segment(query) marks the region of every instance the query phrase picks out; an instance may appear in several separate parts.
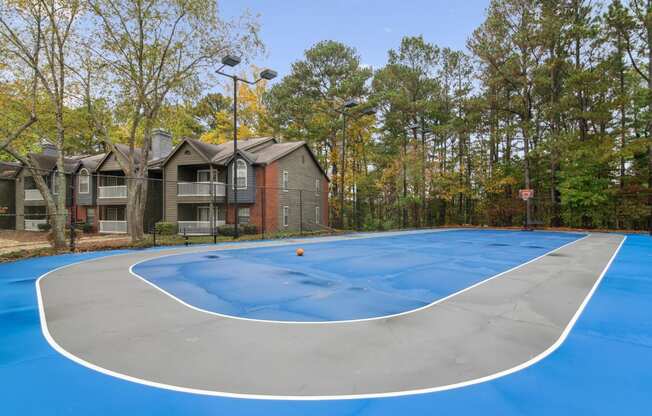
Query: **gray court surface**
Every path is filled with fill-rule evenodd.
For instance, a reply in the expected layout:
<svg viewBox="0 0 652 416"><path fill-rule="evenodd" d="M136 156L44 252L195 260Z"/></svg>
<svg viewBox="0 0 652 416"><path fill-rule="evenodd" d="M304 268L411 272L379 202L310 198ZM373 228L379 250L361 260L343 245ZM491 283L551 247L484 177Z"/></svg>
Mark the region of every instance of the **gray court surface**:
<svg viewBox="0 0 652 416"><path fill-rule="evenodd" d="M387 318L346 323L304 324L258 322L212 315L190 308L129 273L129 266L139 261L173 253L220 249L211 247L141 252L80 263L51 272L39 282L48 331L53 340L69 353L96 366L131 377L177 387L225 393L273 396L333 396L389 393L440 387L491 376L523 364L550 348L559 338L607 265L624 237L615 235L592 234L541 258L447 299L415 312Z"/></svg>

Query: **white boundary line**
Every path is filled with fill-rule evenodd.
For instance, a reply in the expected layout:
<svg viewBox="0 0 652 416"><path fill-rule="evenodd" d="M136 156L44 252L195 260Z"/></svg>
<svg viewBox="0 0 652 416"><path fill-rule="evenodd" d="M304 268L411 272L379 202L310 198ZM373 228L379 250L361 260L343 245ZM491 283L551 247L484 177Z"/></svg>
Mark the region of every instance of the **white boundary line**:
<svg viewBox="0 0 652 416"><path fill-rule="evenodd" d="M161 258L194 253L180 253L168 254L154 258L146 259L136 262L129 267L129 272L133 275L164 294L187 307L196 311L207 314L220 317L238 320L267 323L281 324L310 325L326 325L352 323L381 320L398 317L418 312L438 304L501 276L525 266L561 249L585 239L590 235L585 236L572 241L516 266L492 276L486 279L420 307L402 312L393 314L368 318L345 320L317 321L288 321L270 320L249 318L232 315L224 314L200 308L190 304L172 294L133 271L134 267L144 262L161 259Z"/></svg>
<svg viewBox="0 0 652 416"><path fill-rule="evenodd" d="M304 401L333 400L343 400L381 398L403 396L438 392L465 387L493 380L508 375L526 368L544 359L563 344L619 252L627 237L623 236L622 240L591 289L558 339L548 348L531 359L514 367L486 376L457 383L429 388L372 394L339 395L329 396L288 396L234 393L197 389L171 385L138 378L100 367L72 354L60 346L53 338L48 330L39 282L50 273L64 268L71 265L62 266L46 273L39 277L35 284L36 288L41 328L45 338L52 348L67 358L83 366L104 374L128 381L148 386L179 392L210 396L244 399L275 400ZM89 259L89 261L98 259Z"/></svg>

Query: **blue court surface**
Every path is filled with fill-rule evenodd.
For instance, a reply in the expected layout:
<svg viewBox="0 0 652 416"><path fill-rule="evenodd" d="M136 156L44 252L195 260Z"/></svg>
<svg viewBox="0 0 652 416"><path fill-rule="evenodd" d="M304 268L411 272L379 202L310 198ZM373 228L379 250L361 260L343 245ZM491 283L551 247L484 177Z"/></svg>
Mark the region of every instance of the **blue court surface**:
<svg viewBox="0 0 652 416"><path fill-rule="evenodd" d="M372 238L305 245L306 255L299 257L286 247L273 247L210 253L198 253L170 256L144 262L134 266L133 271L169 293L198 308L222 314L255 319L287 321L326 321L362 319L391 315L419 308L546 253L583 236L578 234L489 231L454 231Z"/></svg>
<svg viewBox="0 0 652 416"><path fill-rule="evenodd" d="M388 398L320 401L253 400L206 396L156 388L108 376L75 363L54 350L42 335L35 286L36 279L50 270L84 260L116 255L118 251L57 256L0 264L0 415L385 415L408 414L473 415L577 415L648 414L652 402L652 237L630 234L567 339L557 350L536 364L492 381L440 392ZM578 234L481 231L454 231L371 239L305 244L306 256L301 260L279 247L248 249L210 253L172 256L146 262L134 267L134 271L191 305L219 313L258 319L316 321L368 318L409 311L442 298L582 237ZM251 281L250 272L264 275Z"/></svg>

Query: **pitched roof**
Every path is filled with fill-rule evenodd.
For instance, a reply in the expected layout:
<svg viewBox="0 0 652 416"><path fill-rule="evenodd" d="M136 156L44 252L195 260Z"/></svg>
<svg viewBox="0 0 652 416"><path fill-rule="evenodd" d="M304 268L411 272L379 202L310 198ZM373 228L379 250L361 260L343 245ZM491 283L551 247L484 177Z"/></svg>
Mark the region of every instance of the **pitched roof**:
<svg viewBox="0 0 652 416"><path fill-rule="evenodd" d="M0 179L15 179L15 178L22 166L18 163L12 162L6 162L0 161Z"/></svg>
<svg viewBox="0 0 652 416"><path fill-rule="evenodd" d="M309 154L324 176L328 179L328 176L310 148L305 141L289 142L285 142L279 143L275 137L262 137L238 140L238 153L248 160L252 164L269 164L302 147L306 148ZM192 147L209 163L220 165L228 165L233 158L233 141L217 144L208 143L195 139L185 138L168 156L163 162L163 164L167 163L180 148L186 143Z"/></svg>
<svg viewBox="0 0 652 416"><path fill-rule="evenodd" d="M44 174L51 172L57 168L57 156L39 153L30 153L29 157L35 164L35 168L39 170ZM64 173L71 173L75 171L80 162L78 158L72 157L64 157Z"/></svg>
<svg viewBox="0 0 652 416"><path fill-rule="evenodd" d="M213 144L204 142L196 139L185 138L167 157L163 163L164 164L181 148L184 143L187 143L195 149L207 162L218 164L218 165L227 164L233 155L233 140L219 144ZM238 151L253 162L255 162L256 158L254 153L247 150L259 146L268 142L272 143L276 143L276 139L272 137L262 137L238 140Z"/></svg>
<svg viewBox="0 0 652 416"><path fill-rule="evenodd" d="M89 156L84 157L80 159L81 165L92 172L96 169L100 162L105 156L106 154L104 153L103 153L95 155Z"/></svg>
<svg viewBox="0 0 652 416"><path fill-rule="evenodd" d="M305 145L306 143L302 141L292 142L276 143L270 146L264 148L260 151L256 153L257 158L256 161L257 163L266 164L270 163L291 152Z"/></svg>

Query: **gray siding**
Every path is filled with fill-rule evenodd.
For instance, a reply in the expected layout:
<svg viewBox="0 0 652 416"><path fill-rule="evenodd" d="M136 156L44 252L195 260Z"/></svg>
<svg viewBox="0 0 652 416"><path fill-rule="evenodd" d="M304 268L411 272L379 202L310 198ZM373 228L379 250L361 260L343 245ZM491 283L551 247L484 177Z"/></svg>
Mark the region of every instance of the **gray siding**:
<svg viewBox="0 0 652 416"><path fill-rule="evenodd" d="M208 163L205 158L195 151L196 150L185 141L181 146L167 162L163 169L163 173L165 181L163 193L164 195L164 217L166 222L177 222L179 218L179 204L193 203L210 204L210 196L187 196L177 197L177 183L180 181L192 181L193 179L188 176L179 177L179 167L182 166L202 167L208 169ZM224 172L218 172L218 180L225 181ZM225 199L223 196L215 199L217 203L223 203Z"/></svg>
<svg viewBox="0 0 652 416"><path fill-rule="evenodd" d="M246 189L237 189L237 195L238 203L254 203L256 199L256 177L254 167L244 159L243 159L247 165L247 185ZM227 199L229 203L233 203L234 199L233 190L233 161L227 166L227 176L228 180L227 193Z"/></svg>
<svg viewBox="0 0 652 416"><path fill-rule="evenodd" d="M101 172L110 171L122 171L122 169L117 160L117 159L113 153L112 151L106 158L100 167L99 171Z"/></svg>
<svg viewBox="0 0 652 416"><path fill-rule="evenodd" d="M90 176L89 189L89 193L79 193L79 183L77 183L75 191L76 201L77 205L84 206L95 206L95 199L97 191L97 177L93 174L89 172ZM77 181L79 181L79 176L77 176Z"/></svg>
<svg viewBox="0 0 652 416"><path fill-rule="evenodd" d="M303 230L313 230L320 229L324 224L323 217L328 208L323 194L324 184L327 180L313 159L304 145L277 161L278 167L279 204L278 213L278 228L282 230L295 231L300 229L303 221ZM283 226L283 206L289 206L289 223L287 228ZM288 191L283 190L283 171L289 172ZM320 206L320 225L315 222L315 206ZM315 184L316 179L320 179L321 189L317 192Z"/></svg>

